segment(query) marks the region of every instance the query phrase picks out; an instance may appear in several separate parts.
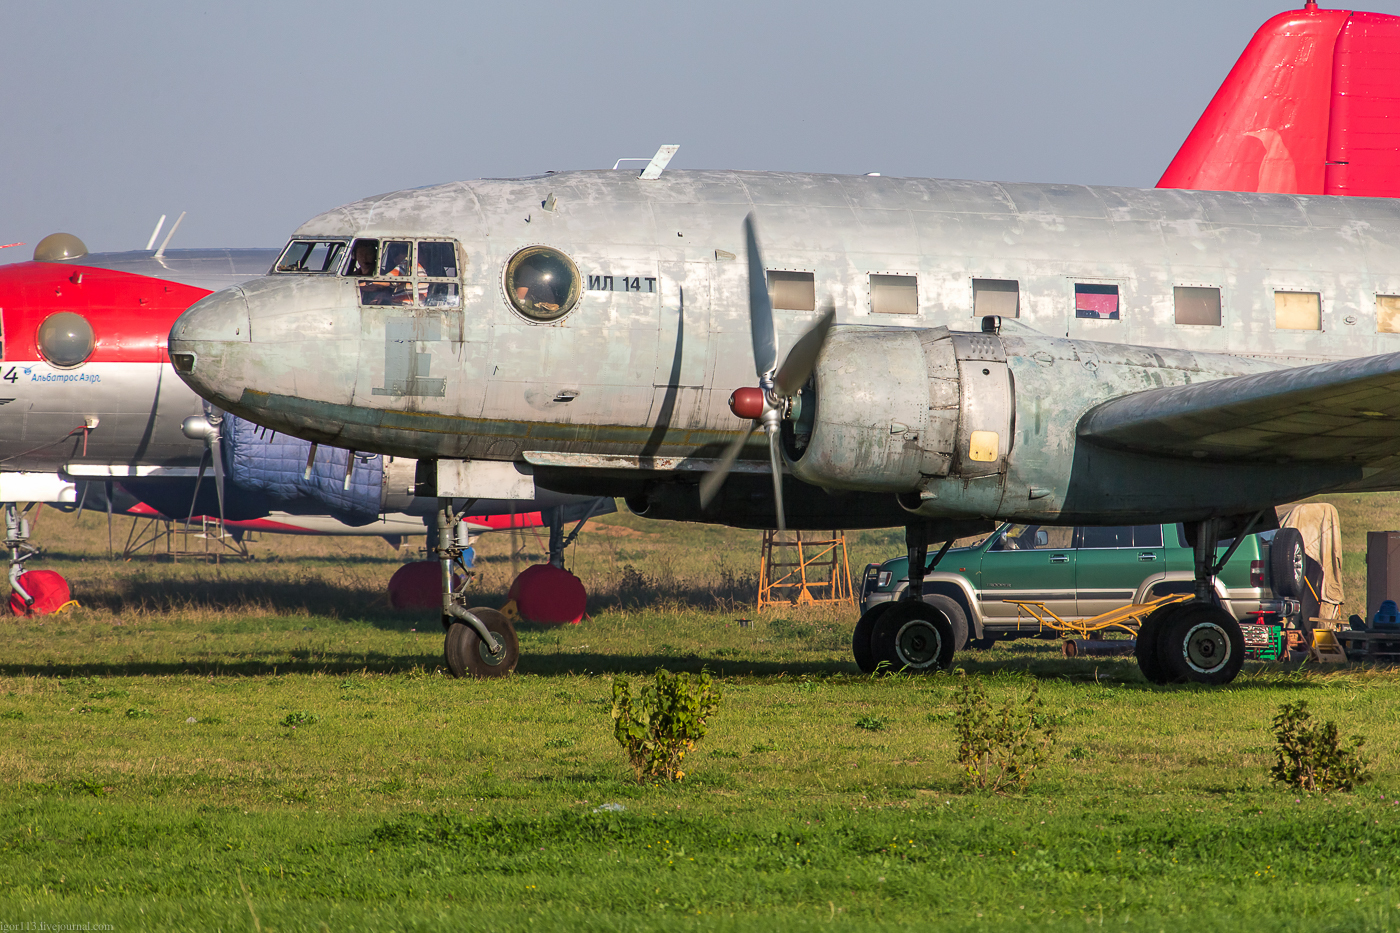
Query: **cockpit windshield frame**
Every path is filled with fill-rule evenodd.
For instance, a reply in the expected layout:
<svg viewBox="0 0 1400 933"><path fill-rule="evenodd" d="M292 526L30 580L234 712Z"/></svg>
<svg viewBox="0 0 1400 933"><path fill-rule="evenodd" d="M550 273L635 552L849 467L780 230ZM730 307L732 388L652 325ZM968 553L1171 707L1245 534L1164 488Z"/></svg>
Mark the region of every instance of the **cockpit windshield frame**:
<svg viewBox="0 0 1400 933"><path fill-rule="evenodd" d="M446 238L400 236L396 237L356 237L348 253L351 259L343 275L356 279L360 306L416 307L444 311L462 310L461 280L465 257L458 242Z"/></svg>
<svg viewBox="0 0 1400 933"><path fill-rule="evenodd" d="M299 237L290 240L270 270L270 274L307 274L332 275L340 272L348 254L348 239L339 237Z"/></svg>

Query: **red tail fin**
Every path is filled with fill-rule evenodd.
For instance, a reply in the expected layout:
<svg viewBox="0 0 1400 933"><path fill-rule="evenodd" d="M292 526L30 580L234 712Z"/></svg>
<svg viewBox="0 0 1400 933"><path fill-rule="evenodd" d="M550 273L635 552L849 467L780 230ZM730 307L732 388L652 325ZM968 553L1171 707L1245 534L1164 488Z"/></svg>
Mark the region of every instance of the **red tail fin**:
<svg viewBox="0 0 1400 933"><path fill-rule="evenodd" d="M1400 17L1372 13L1319 9L1310 1L1307 8L1278 15L1260 27L1158 183L1158 187L1221 190L1400 197Z"/></svg>

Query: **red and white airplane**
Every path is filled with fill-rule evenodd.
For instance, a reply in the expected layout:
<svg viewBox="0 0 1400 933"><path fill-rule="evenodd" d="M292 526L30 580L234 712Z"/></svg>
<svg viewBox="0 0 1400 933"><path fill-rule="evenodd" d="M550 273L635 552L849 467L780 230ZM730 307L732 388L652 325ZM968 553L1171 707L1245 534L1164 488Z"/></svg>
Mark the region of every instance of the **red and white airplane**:
<svg viewBox="0 0 1400 933"><path fill-rule="evenodd" d="M171 323L189 305L215 290L266 274L279 251L255 249L155 249L155 234L145 250L92 255L72 234L55 234L38 243L32 261L0 266L0 503L4 503L14 605L34 607L34 595L24 585L22 563L32 553L17 503L40 502L151 517L221 516L228 531L381 536L396 544L405 536L429 533L422 517L434 513L435 501L414 496L415 461L362 455L271 435L210 410L172 371L165 345ZM490 530L551 525L554 561L564 547L563 523L613 511L612 501L543 492L533 499L463 503L468 537ZM40 607L62 599L39 599Z"/></svg>

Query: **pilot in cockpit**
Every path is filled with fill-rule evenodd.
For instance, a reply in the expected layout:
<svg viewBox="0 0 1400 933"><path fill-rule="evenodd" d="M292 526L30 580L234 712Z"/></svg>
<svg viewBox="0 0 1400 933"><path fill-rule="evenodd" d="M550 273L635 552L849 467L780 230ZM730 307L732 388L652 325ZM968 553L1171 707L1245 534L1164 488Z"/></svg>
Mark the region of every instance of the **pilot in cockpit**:
<svg viewBox="0 0 1400 933"><path fill-rule="evenodd" d="M375 275L377 263L377 241L361 239L356 241L351 266L347 274L353 276L371 276Z"/></svg>

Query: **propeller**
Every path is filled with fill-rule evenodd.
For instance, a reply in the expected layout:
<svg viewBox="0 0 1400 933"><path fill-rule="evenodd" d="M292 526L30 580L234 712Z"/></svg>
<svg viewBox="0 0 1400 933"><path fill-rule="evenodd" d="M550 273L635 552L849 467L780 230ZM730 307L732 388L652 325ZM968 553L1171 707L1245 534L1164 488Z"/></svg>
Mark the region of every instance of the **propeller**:
<svg viewBox="0 0 1400 933"><path fill-rule="evenodd" d="M749 311L754 363L759 386L736 389L728 404L736 416L750 419L750 425L725 450L717 466L703 477L699 485L700 500L703 508L712 502L753 433L761 427L768 436L770 462L773 478L778 531L786 530L782 486L780 436L781 422L792 417L792 400L811 376L835 318L834 306L829 302L824 305L821 317L793 346L779 367L772 303L751 212L744 220L749 281Z"/></svg>
<svg viewBox="0 0 1400 933"><path fill-rule="evenodd" d="M225 483L224 468L221 450L221 432L222 414L216 409L211 409L205 415L187 417L182 423L182 434L193 440L203 440L205 447L205 456L202 457L188 521L192 519L195 503L206 470L205 457L209 457L212 461L218 504L220 525L223 525L225 514Z"/></svg>

